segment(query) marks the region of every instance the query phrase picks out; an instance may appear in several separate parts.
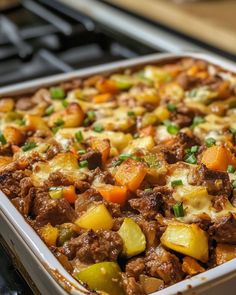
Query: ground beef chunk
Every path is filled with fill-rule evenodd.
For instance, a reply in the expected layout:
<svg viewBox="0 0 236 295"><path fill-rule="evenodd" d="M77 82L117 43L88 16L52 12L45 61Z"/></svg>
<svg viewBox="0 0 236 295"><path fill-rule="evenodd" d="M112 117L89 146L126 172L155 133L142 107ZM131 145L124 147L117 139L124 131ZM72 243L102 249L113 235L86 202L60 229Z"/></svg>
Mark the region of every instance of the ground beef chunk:
<svg viewBox="0 0 236 295"><path fill-rule="evenodd" d="M125 294L130 295L143 295L145 294L143 290L141 285L138 283L136 281L134 277L129 277L125 274L122 274L122 281L125 292Z"/></svg>
<svg viewBox="0 0 236 295"><path fill-rule="evenodd" d="M46 153L46 159L49 160L53 158L60 152L61 152L61 146L55 141L51 142L50 141L50 146Z"/></svg>
<svg viewBox="0 0 236 295"><path fill-rule="evenodd" d="M80 161L84 161L84 160L88 161L88 168L92 170L102 166L102 156L100 152L96 151L89 151L89 152L81 156Z"/></svg>
<svg viewBox="0 0 236 295"><path fill-rule="evenodd" d="M200 84L201 80L198 78L194 76L190 76L185 73L181 73L177 76L176 81L184 90L188 90L195 87L199 84Z"/></svg>
<svg viewBox="0 0 236 295"><path fill-rule="evenodd" d="M94 203L96 203L102 201L102 197L95 191L97 190L90 188L92 189L89 189L83 193L78 195L78 196L75 202L75 210L78 215L80 215L84 212Z"/></svg>
<svg viewBox="0 0 236 295"><path fill-rule="evenodd" d="M88 181L95 183L99 183L99 184L103 183L108 184L115 184L114 179L110 172L106 171L102 171L100 168L96 168L92 173L91 179Z"/></svg>
<svg viewBox="0 0 236 295"><path fill-rule="evenodd" d="M81 79L77 78L78 79L74 79L70 81L64 82L61 83L60 86L62 88L67 92L69 91L80 87L82 83Z"/></svg>
<svg viewBox="0 0 236 295"><path fill-rule="evenodd" d="M28 97L23 97L19 99L18 99L16 103L16 109L24 111L28 110L32 108L36 105L32 99Z"/></svg>
<svg viewBox="0 0 236 295"><path fill-rule="evenodd" d="M118 233L109 230L97 231L89 230L78 237L71 240L65 244L64 249L64 253L70 258L68 259L73 259L74 257L78 258L81 262L86 264L102 262L103 261L116 261L123 248L123 243L121 238Z"/></svg>
<svg viewBox="0 0 236 295"><path fill-rule="evenodd" d="M162 186L158 186L154 188L153 191L161 193L162 198L163 202L162 206L162 210L165 217L173 217L173 205L177 204L176 203L176 200L173 198L172 193L173 191L170 189L166 187Z"/></svg>
<svg viewBox="0 0 236 295"><path fill-rule="evenodd" d="M162 203L161 193L153 191L149 192L141 191L140 190L136 193L139 198L136 198L129 200L129 203L132 208L140 212L145 218L149 219L153 219L156 215L159 210Z"/></svg>
<svg viewBox="0 0 236 295"><path fill-rule="evenodd" d="M140 257L138 258L134 258L128 261L127 265L126 263L125 271L128 277L134 277L137 281L139 278L139 276L145 272L145 263L144 258Z"/></svg>
<svg viewBox="0 0 236 295"><path fill-rule="evenodd" d="M26 217L30 214L30 212L32 205L34 196L31 192L31 189L30 192L24 197L18 197L13 199L12 202L17 209Z"/></svg>
<svg viewBox="0 0 236 295"><path fill-rule="evenodd" d="M9 171L0 173L0 189L11 199L15 198L20 196L21 192L21 186L20 184L21 182L26 176L24 172L20 170L19 170L11 172L12 171Z"/></svg>
<svg viewBox="0 0 236 295"><path fill-rule="evenodd" d="M32 209L32 213L33 217L37 217L35 219L35 225L38 227L42 226L48 223L49 223L54 226L55 225L61 224L67 222L71 222L75 220L76 216L74 209L70 206L70 205L64 198L56 200L57 199L51 199L48 193L48 192L43 189L39 188L35 188L34 193L34 200Z"/></svg>
<svg viewBox="0 0 236 295"><path fill-rule="evenodd" d="M209 194L216 195L225 195L230 196L232 191L232 186L229 178L228 173L217 171L212 170L208 169L205 165L202 164L200 168L199 167L191 169L189 174L188 176L188 180L189 184L198 185L202 185L206 187L208 191Z"/></svg>
<svg viewBox="0 0 236 295"><path fill-rule="evenodd" d="M218 220L210 227L209 232L212 237L219 243L225 243L236 244L236 219L234 215L232 214L223 217Z"/></svg>
<svg viewBox="0 0 236 295"><path fill-rule="evenodd" d="M54 172L52 172L49 176L48 181L47 179L44 183L44 185L46 188L58 186L68 186L72 184L72 183L65 175L58 171Z"/></svg>
<svg viewBox="0 0 236 295"><path fill-rule="evenodd" d="M152 249L148 251L145 258L146 268L147 274L154 277L161 278L167 285L171 285L178 282L182 279L184 275L182 270L180 261L179 260L175 255L170 253L163 248L164 247L159 246L158 248Z"/></svg>
<svg viewBox="0 0 236 295"><path fill-rule="evenodd" d="M0 145L0 156L11 156L13 155L12 148L10 144L6 144L4 145Z"/></svg>
<svg viewBox="0 0 236 295"><path fill-rule="evenodd" d="M226 203L227 205L228 199L227 195L219 195L215 196L212 200L212 205L216 210L216 211L220 212L218 211L224 210Z"/></svg>
<svg viewBox="0 0 236 295"><path fill-rule="evenodd" d="M158 244L158 243L160 232L158 228L158 225L156 220L153 220L149 221L139 216L136 220L136 221L142 230L146 238L146 242L147 242L146 248L149 249L152 247L156 247Z"/></svg>
<svg viewBox="0 0 236 295"><path fill-rule="evenodd" d="M172 146L167 148L168 147L163 146L162 151L164 155L164 157L168 164L173 164L179 161L183 161L186 153L186 149L199 144L199 142L197 138L193 136L188 135L187 133L181 132L180 132L176 137L174 142L173 142Z"/></svg>
<svg viewBox="0 0 236 295"><path fill-rule="evenodd" d="M194 117L197 115L199 115L199 111L188 107L183 105L184 106L180 106L176 111L170 113L170 120L182 128L191 125Z"/></svg>

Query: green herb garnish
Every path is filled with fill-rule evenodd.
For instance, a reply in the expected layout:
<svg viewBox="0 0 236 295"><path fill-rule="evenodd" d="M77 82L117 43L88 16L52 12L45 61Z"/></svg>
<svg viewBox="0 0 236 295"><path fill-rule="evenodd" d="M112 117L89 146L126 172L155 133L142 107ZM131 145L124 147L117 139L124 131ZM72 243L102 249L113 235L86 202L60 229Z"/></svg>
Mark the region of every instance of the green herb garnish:
<svg viewBox="0 0 236 295"><path fill-rule="evenodd" d="M84 168L88 166L88 161L86 160L82 160L84 161L80 161L79 164L80 168Z"/></svg>
<svg viewBox="0 0 236 295"><path fill-rule="evenodd" d="M75 134L75 137L78 142L82 142L84 138L83 139L83 135L81 131L77 131Z"/></svg>
<svg viewBox="0 0 236 295"><path fill-rule="evenodd" d="M234 173L235 171L235 170L234 166L230 165L228 165L227 170L228 173Z"/></svg>
<svg viewBox="0 0 236 295"><path fill-rule="evenodd" d="M3 145L7 143L7 141L5 137L1 131L0 132L0 141L2 145L3 143Z"/></svg>
<svg viewBox="0 0 236 295"><path fill-rule="evenodd" d="M175 217L182 217L184 216L184 212L183 205L182 203L178 203L176 204L172 207L174 212Z"/></svg>
<svg viewBox="0 0 236 295"><path fill-rule="evenodd" d="M177 180L175 180L171 182L171 186L174 187L183 185L183 183L181 179Z"/></svg>
<svg viewBox="0 0 236 295"><path fill-rule="evenodd" d="M196 164L197 163L197 159L194 153L190 154L187 154L184 159L184 161L190 164Z"/></svg>
<svg viewBox="0 0 236 295"><path fill-rule="evenodd" d="M65 98L65 92L63 88L59 87L52 87L49 89L50 93L52 99L61 100Z"/></svg>
<svg viewBox="0 0 236 295"><path fill-rule="evenodd" d="M37 144L34 142L27 142L29 143L25 143L23 147L22 145L22 149L24 152L29 151L35 148L36 146L37 148Z"/></svg>
<svg viewBox="0 0 236 295"><path fill-rule="evenodd" d="M211 146L215 145L216 141L214 138L210 137L211 138L207 138L205 141L206 146L209 147L213 147Z"/></svg>
<svg viewBox="0 0 236 295"><path fill-rule="evenodd" d="M54 114L54 110L55 111L53 106L51 105L48 107L47 107L44 113L46 116L50 116L53 112Z"/></svg>
<svg viewBox="0 0 236 295"><path fill-rule="evenodd" d="M177 111L176 110L177 108L175 104L170 103L167 105L167 109L171 112Z"/></svg>
<svg viewBox="0 0 236 295"><path fill-rule="evenodd" d="M94 131L98 133L101 133L104 129L104 127L100 124L96 124L93 128Z"/></svg>

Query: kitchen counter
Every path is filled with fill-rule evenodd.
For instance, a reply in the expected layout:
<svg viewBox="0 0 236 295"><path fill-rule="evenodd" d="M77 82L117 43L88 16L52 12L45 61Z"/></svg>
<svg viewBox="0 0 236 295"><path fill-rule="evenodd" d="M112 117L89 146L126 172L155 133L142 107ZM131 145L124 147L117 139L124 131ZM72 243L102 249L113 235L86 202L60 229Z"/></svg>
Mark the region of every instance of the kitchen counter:
<svg viewBox="0 0 236 295"><path fill-rule="evenodd" d="M121 7L163 24L176 30L198 39L219 48L227 51L236 55L236 19L235 15L236 11L236 0L218 0L199 1L191 3L185 3L179 4L175 3L170 0L107 0L107 2Z"/></svg>

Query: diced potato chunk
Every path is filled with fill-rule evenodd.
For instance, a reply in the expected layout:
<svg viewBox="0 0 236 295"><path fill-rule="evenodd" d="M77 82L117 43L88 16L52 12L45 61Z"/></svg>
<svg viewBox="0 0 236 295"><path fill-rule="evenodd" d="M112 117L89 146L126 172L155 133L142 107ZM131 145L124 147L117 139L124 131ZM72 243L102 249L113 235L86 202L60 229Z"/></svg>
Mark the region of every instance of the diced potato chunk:
<svg viewBox="0 0 236 295"><path fill-rule="evenodd" d="M137 255L141 253L145 250L146 246L146 238L138 224L130 218L125 218L118 232L121 237L123 241L123 254L128 257L131 257Z"/></svg>
<svg viewBox="0 0 236 295"><path fill-rule="evenodd" d="M167 108L163 106L160 106L156 108L153 112L159 121L161 122L168 119L170 115L170 113Z"/></svg>
<svg viewBox="0 0 236 295"><path fill-rule="evenodd" d="M124 295L124 293L121 282L121 271L118 264L114 262L100 262L102 263L97 263L90 266L76 274L75 277L79 280L87 284L90 289L93 290L102 291L104 292L99 292L99 294L122 295Z"/></svg>
<svg viewBox="0 0 236 295"><path fill-rule="evenodd" d="M150 294L161 289L163 289L164 285L164 284L163 280L157 278L151 277L144 275L140 275L139 280L140 278L140 282L145 293L146 294Z"/></svg>
<svg viewBox="0 0 236 295"><path fill-rule="evenodd" d="M104 164L107 160L109 156L110 152L110 143L109 139L105 139L93 138L91 140L91 145L92 149L97 150L102 154L102 160Z"/></svg>
<svg viewBox="0 0 236 295"><path fill-rule="evenodd" d="M7 113L12 111L14 107L14 100L10 98L3 98L5 99L0 99L0 112Z"/></svg>
<svg viewBox="0 0 236 295"><path fill-rule="evenodd" d="M63 127L69 128L76 127L80 126L81 125L83 121L85 116L83 111L79 104L77 103L71 103L67 108L61 111L56 112L52 114L49 118L49 119L48 123L50 127L54 127L57 124L58 120L63 120Z"/></svg>
<svg viewBox="0 0 236 295"><path fill-rule="evenodd" d="M20 145L24 140L24 135L21 131L21 130L12 126L6 126L8 127L4 128L3 134L6 139L7 142L11 144L18 145Z"/></svg>
<svg viewBox="0 0 236 295"><path fill-rule="evenodd" d="M118 184L127 186L129 190L134 191L139 187L143 180L146 174L146 169L143 163L136 161L132 159L127 159L129 160L124 161L118 168L115 174L115 178Z"/></svg>
<svg viewBox="0 0 236 295"><path fill-rule="evenodd" d="M205 270L196 260L188 256L186 256L185 258L184 256L182 268L184 272L192 276L198 273L204 272Z"/></svg>
<svg viewBox="0 0 236 295"><path fill-rule="evenodd" d="M153 136L147 136L139 138L138 138L130 142L129 144L124 150L125 153L132 154L134 151L139 149L150 150L154 147L154 141L152 137Z"/></svg>
<svg viewBox="0 0 236 295"><path fill-rule="evenodd" d="M50 224L48 224L41 228L39 232L42 238L48 246L55 246L58 237L59 231L56 227L54 227Z"/></svg>
<svg viewBox="0 0 236 295"><path fill-rule="evenodd" d="M166 230L161 238L161 243L165 246L177 252L190 256L203 262L206 262L208 259L208 237L206 232L201 229L198 225L194 224L188 224L176 223L174 224L169 224Z"/></svg>
<svg viewBox="0 0 236 295"><path fill-rule="evenodd" d="M4 156L0 156L0 167L3 167L7 165L12 162L12 157Z"/></svg>
<svg viewBox="0 0 236 295"><path fill-rule="evenodd" d="M62 169L67 170L75 170L79 169L78 161L76 156L74 154L67 152L69 153L65 153L57 154L50 162L50 167L52 167L54 171L58 169L58 170Z"/></svg>
<svg viewBox="0 0 236 295"><path fill-rule="evenodd" d="M93 206L87 210L84 214L75 221L75 224L82 228L95 230L106 229L108 230L112 228L113 224L113 219L111 215L107 209L104 204L99 204L101 205Z"/></svg>
<svg viewBox="0 0 236 295"><path fill-rule="evenodd" d="M231 260L235 258L236 258L236 245L222 244L218 244L215 251L216 263L218 265L219 265L226 262Z"/></svg>
<svg viewBox="0 0 236 295"><path fill-rule="evenodd" d="M37 130L49 130L49 129L45 121L39 116L35 115L31 115L27 114L25 117L25 124L27 129L30 130L34 131Z"/></svg>
<svg viewBox="0 0 236 295"><path fill-rule="evenodd" d="M146 89L141 91L135 95L135 97L137 100L142 102L154 104L158 104L160 100L160 98L156 90L154 89L148 88Z"/></svg>

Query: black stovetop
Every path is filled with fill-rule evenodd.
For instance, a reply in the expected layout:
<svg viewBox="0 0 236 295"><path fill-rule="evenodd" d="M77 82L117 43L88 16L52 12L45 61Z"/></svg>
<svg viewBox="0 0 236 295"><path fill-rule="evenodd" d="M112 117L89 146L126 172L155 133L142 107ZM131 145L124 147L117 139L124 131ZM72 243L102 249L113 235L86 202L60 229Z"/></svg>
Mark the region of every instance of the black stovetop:
<svg viewBox="0 0 236 295"><path fill-rule="evenodd" d="M19 82L63 72L67 72L77 69L132 57L154 52L154 50L138 42L122 36L115 32L109 33L97 23L82 14L77 13L72 17L68 14L62 13L51 7L46 6L37 1L29 0L22 0L19 5L0 14L0 87Z"/></svg>

